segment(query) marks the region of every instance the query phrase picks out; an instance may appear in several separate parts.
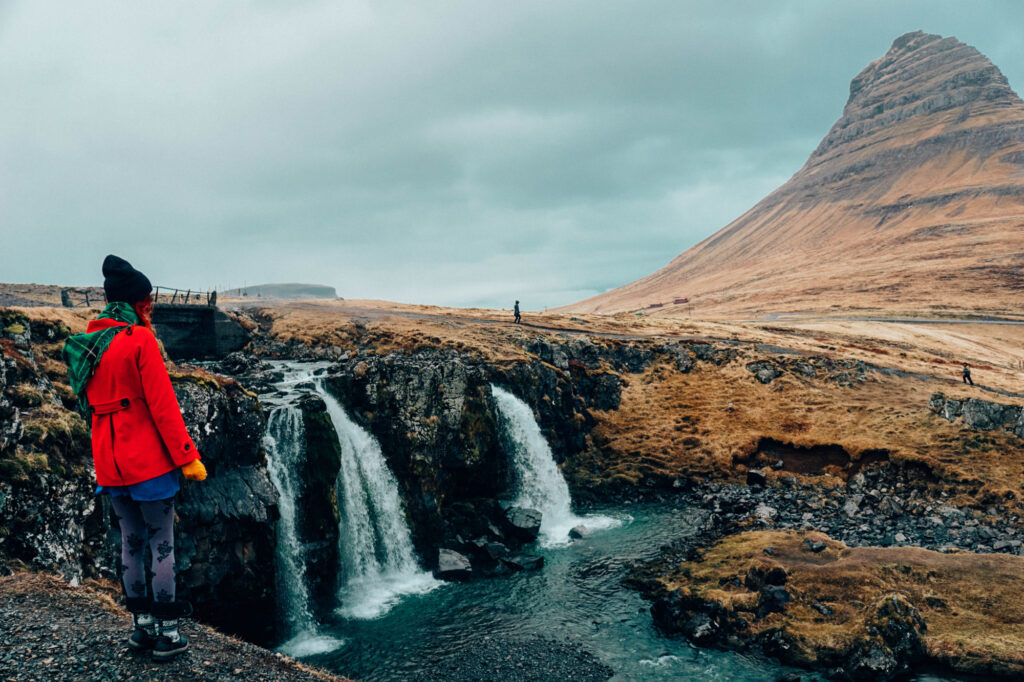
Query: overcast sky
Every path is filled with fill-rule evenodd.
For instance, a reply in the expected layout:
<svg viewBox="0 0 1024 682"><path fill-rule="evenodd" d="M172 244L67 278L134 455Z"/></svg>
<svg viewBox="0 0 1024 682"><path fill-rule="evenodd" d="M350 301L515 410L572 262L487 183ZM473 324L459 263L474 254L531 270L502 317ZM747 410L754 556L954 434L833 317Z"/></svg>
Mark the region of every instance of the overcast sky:
<svg viewBox="0 0 1024 682"><path fill-rule="evenodd" d="M0 2L0 281L99 285L101 258L111 252L124 256L158 284L186 288L294 281L333 285L341 296L439 304L508 307L518 297L526 310L569 303L645 276L735 218L796 172L844 108L850 80L900 34L917 29L958 37L993 59L1019 93L1024 85L1024 1L613 1L520 0L414 1L58 2Z"/></svg>

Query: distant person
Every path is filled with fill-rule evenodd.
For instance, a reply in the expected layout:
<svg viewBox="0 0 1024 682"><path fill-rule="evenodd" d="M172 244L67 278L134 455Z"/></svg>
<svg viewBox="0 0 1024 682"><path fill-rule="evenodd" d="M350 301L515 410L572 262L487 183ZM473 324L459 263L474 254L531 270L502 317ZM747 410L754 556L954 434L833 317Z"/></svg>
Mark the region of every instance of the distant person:
<svg viewBox="0 0 1024 682"><path fill-rule="evenodd" d="M191 614L189 602L176 599L174 542L175 496L179 489L178 468L186 479L202 481L207 475L195 445L186 430L181 411L151 325L152 289L149 279L123 259L108 254L102 267L107 305L96 320L89 322L86 333L69 336L63 351L71 387L77 396L79 408L91 426L91 441L97 484L96 495L109 495L111 508L121 533L122 586L134 628L126 644L137 651L150 651L154 660L167 660L188 649L188 640L178 632L178 619ZM151 555L151 566L143 565L147 540Z"/></svg>
<svg viewBox="0 0 1024 682"><path fill-rule="evenodd" d="M963 370L962 375L963 379L963 383L967 384L974 385L971 375L971 371L968 363L964 362L963 365Z"/></svg>
<svg viewBox="0 0 1024 682"><path fill-rule="evenodd" d="M520 312L519 301L516 299L514 307L514 324L521 324L521 316Z"/></svg>

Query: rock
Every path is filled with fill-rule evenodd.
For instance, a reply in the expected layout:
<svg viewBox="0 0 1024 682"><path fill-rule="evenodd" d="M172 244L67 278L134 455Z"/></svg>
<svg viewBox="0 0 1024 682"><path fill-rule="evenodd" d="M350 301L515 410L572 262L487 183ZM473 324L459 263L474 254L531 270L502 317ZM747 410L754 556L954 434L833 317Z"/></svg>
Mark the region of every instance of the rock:
<svg viewBox="0 0 1024 682"><path fill-rule="evenodd" d="M818 611L821 615L825 617L829 617L834 614L834 609L826 604L816 602L811 604L811 607Z"/></svg>
<svg viewBox="0 0 1024 682"><path fill-rule="evenodd" d="M236 376L246 374L251 374L256 372L266 370L266 365L255 355L249 352L237 351L227 355L217 365L219 371L227 375Z"/></svg>
<svg viewBox="0 0 1024 682"><path fill-rule="evenodd" d="M529 571L538 570L542 568L544 564L544 556L523 554L510 557L502 560L503 564L514 570Z"/></svg>
<svg viewBox="0 0 1024 682"><path fill-rule="evenodd" d="M760 599L758 603L758 613L760 618L769 613L780 612L784 610L786 604L794 599L784 587L777 585L766 585L760 591Z"/></svg>
<svg viewBox="0 0 1024 682"><path fill-rule="evenodd" d="M1019 407L1007 405L971 398L963 405L962 414L967 425L971 428L981 430L993 430L1008 425L1015 425L1021 415L1021 411Z"/></svg>
<svg viewBox="0 0 1024 682"><path fill-rule="evenodd" d="M843 513L848 517L856 516L859 512L859 496L852 496L846 500L843 506Z"/></svg>
<svg viewBox="0 0 1024 682"><path fill-rule="evenodd" d="M924 646L922 638L927 629L925 621L903 594L892 593L881 598L872 606L872 612L866 623L868 633L872 638L862 643L847 662L847 671L853 679L886 679L907 673L913 664L924 657Z"/></svg>
<svg viewBox="0 0 1024 682"><path fill-rule="evenodd" d="M841 678L856 680L888 680L895 676L900 669L900 663L890 650L873 642L867 642L858 647L846 663Z"/></svg>
<svg viewBox="0 0 1024 682"><path fill-rule="evenodd" d="M904 508L902 502L897 498L893 496L884 496L877 507L877 511L884 516L892 518L904 515Z"/></svg>
<svg viewBox="0 0 1024 682"><path fill-rule="evenodd" d="M748 485L764 486L767 482L767 475L763 469L750 469L747 473L746 481Z"/></svg>
<svg viewBox="0 0 1024 682"><path fill-rule="evenodd" d="M763 522L770 522L778 515L778 510L764 503L759 503L754 511L755 516Z"/></svg>
<svg viewBox="0 0 1024 682"><path fill-rule="evenodd" d="M455 581L468 580L473 573L469 559L463 555L453 550L442 548L438 550L438 566L435 576L444 580Z"/></svg>
<svg viewBox="0 0 1024 682"><path fill-rule="evenodd" d="M701 613L697 613L688 620L683 626L682 630L683 634L695 644L699 646L704 646L714 643L718 638L719 627L707 614Z"/></svg>
<svg viewBox="0 0 1024 682"><path fill-rule="evenodd" d="M493 561L497 561L509 554L509 550L504 544L497 542L487 542L483 548L487 557Z"/></svg>
<svg viewBox="0 0 1024 682"><path fill-rule="evenodd" d="M695 365L695 361L694 357L686 347L674 343L667 346L667 350L675 360L675 364L678 371L682 373L687 373L691 371Z"/></svg>
<svg viewBox="0 0 1024 682"><path fill-rule="evenodd" d="M824 542L812 540L811 538L804 538L803 545L807 547L808 550L815 553L819 553L823 551L827 548L827 544Z"/></svg>
<svg viewBox="0 0 1024 682"><path fill-rule="evenodd" d="M766 563L753 564L748 570L743 583L748 590L756 591L767 585L771 585L780 586L786 583L788 576L786 570L780 565L770 562Z"/></svg>
<svg viewBox="0 0 1024 682"><path fill-rule="evenodd" d="M866 485L866 479L863 472L858 472L848 480L848 487L855 490L859 489L863 489Z"/></svg>
<svg viewBox="0 0 1024 682"><path fill-rule="evenodd" d="M747 369L753 373L758 381L763 384L769 384L775 378L781 375L779 368L771 362L767 361L754 361L746 365Z"/></svg>
<svg viewBox="0 0 1024 682"><path fill-rule="evenodd" d="M569 531L569 537L573 539L581 539L589 537L592 535L592 531L586 526L581 524L574 527Z"/></svg>
<svg viewBox="0 0 1024 682"><path fill-rule="evenodd" d="M536 510L519 507L510 507L505 513L510 535L524 542L533 542L539 534L542 520L542 513Z"/></svg>

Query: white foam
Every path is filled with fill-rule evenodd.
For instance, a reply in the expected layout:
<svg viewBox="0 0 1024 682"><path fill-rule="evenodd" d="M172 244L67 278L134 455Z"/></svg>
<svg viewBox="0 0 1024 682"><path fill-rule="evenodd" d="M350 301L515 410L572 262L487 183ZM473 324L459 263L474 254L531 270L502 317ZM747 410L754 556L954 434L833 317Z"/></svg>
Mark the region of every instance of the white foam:
<svg viewBox="0 0 1024 682"><path fill-rule="evenodd" d="M315 631L303 631L278 647L277 651L289 656L297 658L325 653L339 649L345 644L345 640L320 634Z"/></svg>
<svg viewBox="0 0 1024 682"><path fill-rule="evenodd" d="M420 571L412 573L388 574L354 579L340 589L339 598L341 605L336 610L337 615L351 619L372 619L382 617L406 596L430 592L443 584L428 573Z"/></svg>

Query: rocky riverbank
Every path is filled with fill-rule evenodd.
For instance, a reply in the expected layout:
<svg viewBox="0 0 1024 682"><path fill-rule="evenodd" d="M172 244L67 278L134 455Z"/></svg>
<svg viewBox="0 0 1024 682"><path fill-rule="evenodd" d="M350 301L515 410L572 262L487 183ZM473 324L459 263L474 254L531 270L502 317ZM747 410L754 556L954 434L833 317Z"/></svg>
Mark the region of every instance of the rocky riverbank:
<svg viewBox="0 0 1024 682"><path fill-rule="evenodd" d="M1019 598L1024 584L1024 520L1015 506L956 502L926 470L884 462L856 473L845 484L826 487L785 474L769 487L761 470L750 471L748 486L710 484L682 494L678 501L705 509L708 514L700 537L663 546L660 558L637 567L630 582L651 600L655 622L668 633L679 633L699 645L761 651L787 664L819 669L838 679L890 679L926 662L965 672L1010 678L1024 673L1024 627L1024 602Z"/></svg>

